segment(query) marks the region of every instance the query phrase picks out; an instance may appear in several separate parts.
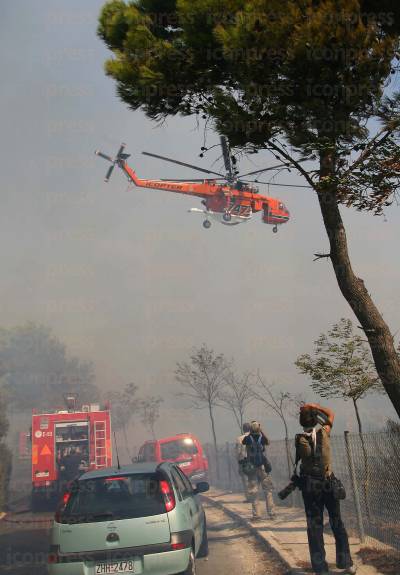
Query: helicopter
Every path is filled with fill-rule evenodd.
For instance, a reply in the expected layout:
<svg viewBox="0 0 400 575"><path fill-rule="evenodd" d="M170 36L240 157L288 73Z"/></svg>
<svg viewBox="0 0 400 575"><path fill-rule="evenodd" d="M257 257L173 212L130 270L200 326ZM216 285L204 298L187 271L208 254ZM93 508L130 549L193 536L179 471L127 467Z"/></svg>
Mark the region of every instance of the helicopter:
<svg viewBox="0 0 400 575"><path fill-rule="evenodd" d="M130 154L125 153L126 143L121 145L115 158L96 150L95 154L112 163L105 176L105 182L108 182L115 166L119 167L125 174L129 182L139 187L162 190L201 198L202 208L191 208L188 212L200 214L203 218L203 226L206 230L211 227L211 219L225 225L232 226L249 221L254 213L262 212L262 222L273 226L272 231L276 234L279 225L286 223L290 219L290 214L284 203L275 198L259 194L259 189L250 182L240 178L250 176L289 165L285 163L239 175L234 165L236 159L232 157L228 142L225 136L220 136L220 142L226 173L224 174L149 152L142 152L142 154L196 170L204 173L210 176L200 179L140 179L127 162Z"/></svg>

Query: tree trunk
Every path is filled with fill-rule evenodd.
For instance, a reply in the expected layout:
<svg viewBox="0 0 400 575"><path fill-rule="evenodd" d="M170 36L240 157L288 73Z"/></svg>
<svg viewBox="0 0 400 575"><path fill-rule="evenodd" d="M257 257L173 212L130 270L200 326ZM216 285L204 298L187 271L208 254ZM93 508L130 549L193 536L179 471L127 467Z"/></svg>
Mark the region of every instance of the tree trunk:
<svg viewBox="0 0 400 575"><path fill-rule="evenodd" d="M209 404L209 414L211 422L212 431L214 447L215 452L216 470L216 474L218 481L220 477L219 468L219 464L218 451L217 440L216 435L214 418L211 404Z"/></svg>
<svg viewBox="0 0 400 575"><path fill-rule="evenodd" d="M124 441L126 453L128 454L128 461L131 462L131 456L129 446L126 427L125 422L122 427L123 431Z"/></svg>
<svg viewBox="0 0 400 575"><path fill-rule="evenodd" d="M286 420L282 412L281 417L285 430L285 446L287 465L288 477L290 481L293 474L294 463L291 452L289 439L288 428ZM289 499L291 507L295 507L296 505L295 496L292 492Z"/></svg>
<svg viewBox="0 0 400 575"><path fill-rule="evenodd" d="M326 184L318 193L320 207L330 244L330 257L340 290L352 309L368 339L377 372L388 395L397 413L400 418L400 359L395 348L393 337L388 327L374 303L364 284L363 280L354 274L350 261L345 230L339 209L338 202L337 190L335 185ZM334 160L332 152L322 152L320 162L320 174L321 178L334 176Z"/></svg>
<svg viewBox="0 0 400 575"><path fill-rule="evenodd" d="M362 436L363 431L362 428L362 424L361 420L357 403L357 399L356 401L354 398L352 399L356 415L359 431L360 436Z"/></svg>
<svg viewBox="0 0 400 575"><path fill-rule="evenodd" d="M289 479L291 478L292 474L292 469L294 464L291 453L289 441L288 428L287 423L284 417L285 416L282 416L282 420L284 425L285 431L285 444L287 460L288 475Z"/></svg>
<svg viewBox="0 0 400 575"><path fill-rule="evenodd" d="M240 420L239 424L240 428L240 433L243 433L243 419L244 415L242 411L240 411Z"/></svg>

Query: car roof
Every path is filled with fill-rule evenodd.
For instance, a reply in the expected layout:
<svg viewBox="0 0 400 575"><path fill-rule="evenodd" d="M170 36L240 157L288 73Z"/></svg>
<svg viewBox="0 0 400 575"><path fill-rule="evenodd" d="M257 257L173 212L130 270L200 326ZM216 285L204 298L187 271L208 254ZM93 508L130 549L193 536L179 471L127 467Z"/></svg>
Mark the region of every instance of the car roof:
<svg viewBox="0 0 400 575"><path fill-rule="evenodd" d="M144 445L146 444L163 443L175 441L186 437L194 440L200 443L197 437L191 433L180 433L175 435L156 439L148 440L147 440L142 444Z"/></svg>
<svg viewBox="0 0 400 575"><path fill-rule="evenodd" d="M87 472L80 476L78 480L82 480L123 475L149 473L155 473L159 469L168 470L171 464L167 462L160 463L156 462L142 462L128 465L124 465L119 468L117 466L109 467Z"/></svg>

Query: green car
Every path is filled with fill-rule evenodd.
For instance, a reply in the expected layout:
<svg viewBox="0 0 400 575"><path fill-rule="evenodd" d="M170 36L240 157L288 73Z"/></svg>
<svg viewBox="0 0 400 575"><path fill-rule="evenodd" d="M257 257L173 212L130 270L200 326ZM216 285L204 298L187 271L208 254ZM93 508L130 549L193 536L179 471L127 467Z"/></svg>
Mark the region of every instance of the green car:
<svg viewBox="0 0 400 575"><path fill-rule="evenodd" d="M197 494L209 490L207 482L198 483L195 488L176 464L170 463L138 463L120 468L108 468L86 473L71 484L57 510L51 531L48 570L49 575L92 575L118 573L141 575L194 575L196 558L208 555L208 545L205 514Z"/></svg>

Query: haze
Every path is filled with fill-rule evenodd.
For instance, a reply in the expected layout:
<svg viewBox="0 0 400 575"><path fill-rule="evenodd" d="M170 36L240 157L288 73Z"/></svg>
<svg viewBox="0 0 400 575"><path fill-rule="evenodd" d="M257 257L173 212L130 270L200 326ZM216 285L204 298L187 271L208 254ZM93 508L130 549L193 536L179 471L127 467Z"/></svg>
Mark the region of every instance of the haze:
<svg viewBox="0 0 400 575"><path fill-rule="evenodd" d="M0 103L2 134L0 143L2 208L0 217L2 326L9 327L32 321L50 326L72 353L95 362L98 386L102 389L119 388L132 381L166 398L167 411L158 427L160 435L192 430L205 439L210 439L201 414L185 410L185 401L173 393L175 362L186 360L192 348L204 343L234 359L239 371L259 369L266 379L277 382L284 390L306 393L312 398L307 378L299 375L292 363L300 353L311 352L313 340L341 317L355 318L339 291L329 261L313 262L313 253L326 251L327 242L315 195L300 188L270 188L269 193L282 199L291 211L291 220L274 235L257 214L247 225L229 228L215 224L205 232L199 215L186 213L190 207L199 207L198 201L172 194L133 188L127 194L127 182L117 169L108 185L102 182L108 165L93 154L96 147L113 156L123 140L132 156L129 161L141 177L198 177L195 172L140 155L143 149L207 167L219 156L212 152L203 159L198 157L203 141L203 127L197 130L195 118L173 118L158 128L140 112L131 112L116 96L114 82L103 74L103 62L110 55L96 36L97 17L103 1L3 0L0 9L0 57L2 76ZM398 245L400 209L393 205L386 214L386 220L343 209L354 269L365 282L396 337L400 327ZM370 397L361 404L362 414L368 427L380 427L395 412L385 398ZM242 172L273 164L275 159L265 152L241 161ZM355 429L351 405L330 402L341 410L337 430ZM250 415L261 418L272 437L281 437L280 423L257 407ZM218 422L221 441L236 435L233 419L222 411ZM282 173L277 181L304 184L298 176ZM217 143L217 135L208 132L207 144ZM146 435L136 426L136 439ZM259 190L268 194L266 185Z"/></svg>

